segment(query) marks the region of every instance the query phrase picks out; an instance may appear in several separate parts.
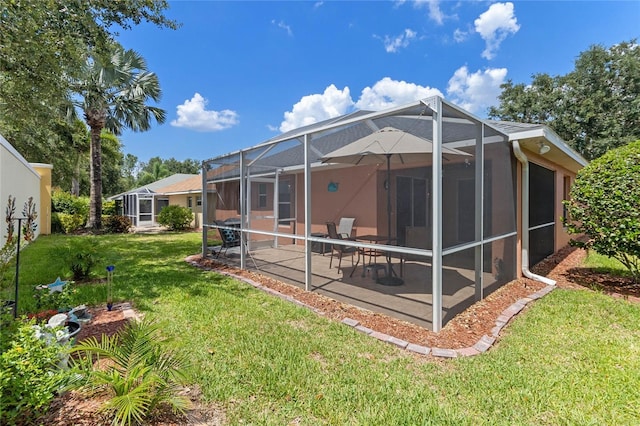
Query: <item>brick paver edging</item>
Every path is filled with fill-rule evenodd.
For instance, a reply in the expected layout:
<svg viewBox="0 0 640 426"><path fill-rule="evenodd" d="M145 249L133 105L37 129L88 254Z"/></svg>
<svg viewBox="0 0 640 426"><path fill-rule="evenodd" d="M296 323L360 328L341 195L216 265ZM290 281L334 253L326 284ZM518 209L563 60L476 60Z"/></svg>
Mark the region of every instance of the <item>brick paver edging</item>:
<svg viewBox="0 0 640 426"><path fill-rule="evenodd" d="M125 319L129 320L134 319L138 321L142 319L142 314L139 313L134 310L132 306L129 302L124 302L114 306L115 309L120 309L122 312Z"/></svg>
<svg viewBox="0 0 640 426"><path fill-rule="evenodd" d="M484 335L473 345L469 347L456 349L450 349L434 347L431 348L407 342L393 336L370 329L360 324L356 319L344 318L341 322L367 335L405 350L424 355L430 355L443 358L453 358L478 355L485 352L494 345L500 332L509 322L512 318L524 309L526 305L550 293L556 286L548 285L525 298L519 299L503 311L498 317L490 335ZM257 282L245 277L213 268L207 268L192 260L190 255L185 260L192 265L202 269L211 270L249 284L258 289L287 301L308 309L316 313L322 313L313 307L265 286Z"/></svg>

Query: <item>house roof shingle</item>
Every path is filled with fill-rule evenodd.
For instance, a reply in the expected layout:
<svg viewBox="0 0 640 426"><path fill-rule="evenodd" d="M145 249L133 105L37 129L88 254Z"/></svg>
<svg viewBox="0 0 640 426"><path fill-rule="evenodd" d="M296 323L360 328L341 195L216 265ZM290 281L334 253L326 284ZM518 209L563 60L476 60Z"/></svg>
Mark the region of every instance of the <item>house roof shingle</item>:
<svg viewBox="0 0 640 426"><path fill-rule="evenodd" d="M124 195L128 194L141 193L158 193L160 188L166 187L183 181L187 179L201 176L194 174L188 174L178 173L167 177L143 186L136 188L130 190L125 192L108 197L109 200L113 200L118 199Z"/></svg>
<svg viewBox="0 0 640 426"><path fill-rule="evenodd" d="M166 186L156 189L156 192L166 195L184 194L191 193L197 193L202 192L202 175L190 175L191 177L187 178Z"/></svg>

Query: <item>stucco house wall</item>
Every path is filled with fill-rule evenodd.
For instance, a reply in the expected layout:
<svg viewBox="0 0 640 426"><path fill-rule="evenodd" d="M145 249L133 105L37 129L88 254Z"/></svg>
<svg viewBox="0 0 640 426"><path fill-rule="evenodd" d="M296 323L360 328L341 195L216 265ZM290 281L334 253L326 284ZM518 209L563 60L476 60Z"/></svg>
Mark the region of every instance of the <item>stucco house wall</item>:
<svg viewBox="0 0 640 426"><path fill-rule="evenodd" d="M52 166L42 164L30 165L22 156L4 137L0 136L0 210L3 220L0 229L0 244L4 244L7 236L7 230L4 224L4 216L9 196L15 197L15 217L22 217L22 210L29 197L33 197L39 217L36 232L36 237L40 234L50 234L51 176Z"/></svg>
<svg viewBox="0 0 640 426"><path fill-rule="evenodd" d="M190 208L194 215L194 220L192 221L190 226L193 228L199 228L202 223L202 210L201 193L192 193L188 194L174 194L176 195L169 194L168 197L169 201L169 205L175 205Z"/></svg>

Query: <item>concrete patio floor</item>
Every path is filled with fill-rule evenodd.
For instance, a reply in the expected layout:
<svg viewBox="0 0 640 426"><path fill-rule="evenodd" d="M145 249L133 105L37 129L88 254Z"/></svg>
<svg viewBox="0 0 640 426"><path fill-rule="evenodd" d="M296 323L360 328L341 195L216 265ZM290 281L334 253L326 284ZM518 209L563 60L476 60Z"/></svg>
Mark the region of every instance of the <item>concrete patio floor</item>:
<svg viewBox="0 0 640 426"><path fill-rule="evenodd" d="M404 265L403 278L404 284L397 286L379 285L368 271L363 278L363 258L350 278L352 270L351 256L344 256L340 270L338 267L338 257L334 255L332 268L329 268L331 255L329 251L324 254L312 253L312 286L310 290L339 301L372 311L382 313L432 330L431 267L426 262L406 261ZM305 283L304 264L304 245L285 245L278 248L263 248L250 251L246 263L247 269L260 273L283 282L303 288ZM456 268L444 268L443 273L443 317L445 323L475 302L474 271ZM240 267L240 252L238 247L228 249L227 253L220 256L217 260L235 267ZM396 273L400 274L399 259L394 259L393 266ZM489 274L485 274L486 282L493 282L494 278ZM377 257L377 263L382 264L386 262L384 257ZM358 256L354 256L355 263Z"/></svg>

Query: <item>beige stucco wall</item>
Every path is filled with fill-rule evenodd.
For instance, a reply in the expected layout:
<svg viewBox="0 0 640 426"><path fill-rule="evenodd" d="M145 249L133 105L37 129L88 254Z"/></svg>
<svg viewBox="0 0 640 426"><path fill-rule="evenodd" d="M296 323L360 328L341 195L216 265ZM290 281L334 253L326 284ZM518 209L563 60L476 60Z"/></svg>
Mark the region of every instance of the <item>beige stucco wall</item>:
<svg viewBox="0 0 640 426"><path fill-rule="evenodd" d="M29 197L33 197L39 215L42 216L42 203L40 199L41 194L40 189L40 176L36 170L0 135L0 215L2 215L2 225L0 228L0 244L4 244L7 232L4 223L4 216L9 196L16 197L15 208L15 217L22 217L22 211L24 204ZM36 228L36 236L42 232L41 225ZM48 205L50 207L50 199Z"/></svg>
<svg viewBox="0 0 640 426"><path fill-rule="evenodd" d="M379 212L380 206L378 201L384 191L378 183L379 166L359 166L357 167L345 168L322 171L314 171L311 181L312 201L311 232L327 232L326 222L332 221L338 223L341 217L352 217L356 219L354 226L358 235L377 234ZM297 234L304 235L304 176L300 173L297 180ZM328 186L331 182L338 185L338 191L329 193ZM386 211L383 202L381 214Z"/></svg>
<svg viewBox="0 0 640 426"><path fill-rule="evenodd" d="M194 219L191 224L191 228L200 228L202 223L202 205L198 206L196 202L196 198L201 196L201 193L191 193L189 194L182 194L168 195L169 201L169 205L177 205L183 207L188 207L188 198L191 197L192 199L192 205L191 209L194 214Z"/></svg>
<svg viewBox="0 0 640 426"><path fill-rule="evenodd" d="M52 172L53 166L49 164L33 163L30 165L37 171L41 178L40 181L40 212L39 216L40 222L40 233L48 236L51 232L51 210L52 188Z"/></svg>

